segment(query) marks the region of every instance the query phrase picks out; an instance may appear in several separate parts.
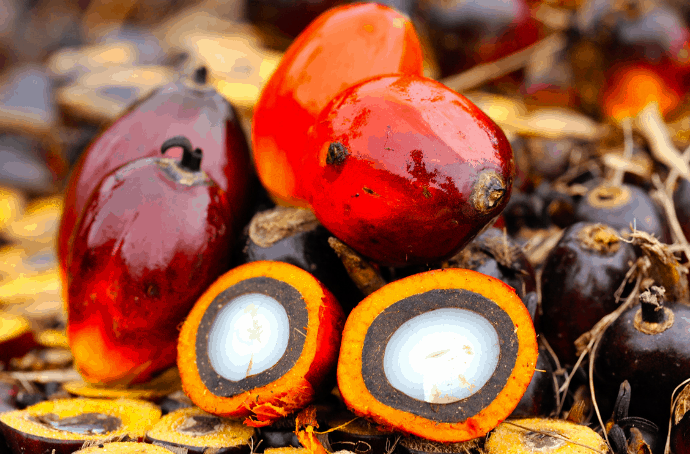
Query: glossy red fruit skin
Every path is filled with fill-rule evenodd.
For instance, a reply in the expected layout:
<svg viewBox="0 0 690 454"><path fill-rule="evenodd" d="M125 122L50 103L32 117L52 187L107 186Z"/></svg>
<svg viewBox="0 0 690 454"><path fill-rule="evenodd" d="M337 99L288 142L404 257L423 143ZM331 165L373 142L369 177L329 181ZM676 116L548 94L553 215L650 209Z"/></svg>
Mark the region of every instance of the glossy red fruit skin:
<svg viewBox="0 0 690 454"><path fill-rule="evenodd" d="M310 134L309 148L311 155L304 161L303 172L311 177L309 188L309 201L319 221L333 234L360 253L382 264L399 265L432 263L451 256L468 243L503 210L510 194L515 168L512 149L501 129L465 97L432 80L417 76L389 75L373 78L343 91L322 111ZM477 209L473 192L481 177L494 174L502 181L504 195L486 209ZM329 147L336 143L342 145L348 154L329 157Z"/></svg>
<svg viewBox="0 0 690 454"><path fill-rule="evenodd" d="M306 206L300 184L302 180L309 177L301 171L300 166L305 154L308 129L313 125L319 113L334 96L348 86L377 75L396 73L423 75L423 57L420 43L410 20L389 7L373 3L345 5L328 11L317 18L299 35L285 53L278 67L264 88L254 110L252 130L252 141L255 166L262 183L275 198L287 204Z"/></svg>
<svg viewBox="0 0 690 454"><path fill-rule="evenodd" d="M107 175L93 193L75 230L68 268L68 337L78 370L87 381L102 383L133 383L147 381L155 373L175 364L177 347L178 327L184 320L196 300L217 277L229 269L228 253L232 238L225 214L227 199L225 192L205 175L205 182L188 185L170 177L158 163L172 159L148 158L132 162Z"/></svg>
<svg viewBox="0 0 690 454"><path fill-rule="evenodd" d="M183 80L162 87L130 108L124 115L98 137L83 154L71 174L65 194L64 209L58 235L58 257L62 270L66 270L70 237L91 193L107 174L128 162L136 159L159 156L162 143L171 136L184 135L196 146L204 151L202 168L226 193L228 204L225 217L230 223L228 227L239 234L247 202L247 189L251 175L250 160L247 141L232 106L211 87ZM178 150L170 150L167 156L177 159L182 155Z"/></svg>

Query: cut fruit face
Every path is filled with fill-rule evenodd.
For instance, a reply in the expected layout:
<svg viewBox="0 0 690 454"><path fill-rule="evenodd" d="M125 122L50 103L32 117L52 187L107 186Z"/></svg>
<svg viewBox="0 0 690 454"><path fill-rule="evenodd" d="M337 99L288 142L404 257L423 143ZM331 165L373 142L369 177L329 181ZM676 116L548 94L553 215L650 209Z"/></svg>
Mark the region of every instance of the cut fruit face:
<svg viewBox="0 0 690 454"><path fill-rule="evenodd" d="M282 281L266 277L255 277L235 284L216 296L202 318L196 337L197 362L202 381L213 394L224 397L230 397L266 385L283 376L294 366L303 350L305 337L299 333L308 323L307 308L299 292L292 286Z"/></svg>
<svg viewBox="0 0 690 454"><path fill-rule="evenodd" d="M348 317L344 330L337 374L339 390L346 404L358 415L370 418L380 424L435 441L446 442L460 442L484 435L510 414L524 393L533 375L537 357L536 335L528 311L511 287L492 277L464 269L445 269L419 274L390 283L363 300Z"/></svg>
<svg viewBox="0 0 690 454"><path fill-rule="evenodd" d="M315 277L296 266L281 262L257 261L237 267L220 277L198 300L182 327L178 344L178 365L185 392L196 405L209 413L220 416L245 417L244 423L254 427L263 427L309 404L326 377L336 364L344 315L337 301Z"/></svg>

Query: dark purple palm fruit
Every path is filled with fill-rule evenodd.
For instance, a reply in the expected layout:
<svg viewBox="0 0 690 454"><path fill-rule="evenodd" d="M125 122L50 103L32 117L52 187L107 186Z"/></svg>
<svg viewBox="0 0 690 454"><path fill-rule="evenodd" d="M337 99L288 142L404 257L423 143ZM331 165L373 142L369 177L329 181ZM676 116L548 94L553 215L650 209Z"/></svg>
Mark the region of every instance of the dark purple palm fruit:
<svg viewBox="0 0 690 454"><path fill-rule="evenodd" d="M628 381L636 398L630 403L630 413L651 420L661 428L661 433L665 433L669 418L672 394L675 388L690 376L690 307L673 301L664 301L664 288L653 286L640 295L640 305L631 308L624 312L610 325L601 338L595 357L595 372L604 392L624 380Z"/></svg>
<svg viewBox="0 0 690 454"><path fill-rule="evenodd" d="M578 337L589 330L604 316L617 308L615 293L636 257L633 246L623 241L616 230L606 225L583 222L579 222L566 229L562 237L547 257L542 274L542 332L562 363L572 365L577 359L574 343Z"/></svg>
<svg viewBox="0 0 690 454"><path fill-rule="evenodd" d="M518 189L514 189L504 211L502 212L501 217L509 234L514 235L524 228L533 229L545 228L549 226L544 223L541 214L541 209L543 205L540 198L535 198L533 194L526 193Z"/></svg>
<svg viewBox="0 0 690 454"><path fill-rule="evenodd" d="M566 139L557 140L538 137L527 139L526 144L529 156L530 172L534 177L551 181L564 174L568 167L570 162L570 157L573 152L578 146L574 140Z"/></svg>
<svg viewBox="0 0 690 454"><path fill-rule="evenodd" d="M507 234L497 228L490 228L479 235L466 247L452 258L443 263L443 267L470 269L496 278L513 287L520 298L524 301L528 294L536 290L536 283L535 274L532 266L520 247Z"/></svg>
<svg viewBox="0 0 690 454"><path fill-rule="evenodd" d="M548 417L556 410L556 406L558 391L558 383L556 379L556 364L549 351L540 342L539 349L539 354L535 368L535 372L531 381L517 406L513 411L509 417L513 418Z"/></svg>
<svg viewBox="0 0 690 454"><path fill-rule="evenodd" d="M483 232L466 247L452 258L441 263L441 268L456 268L469 269L498 279L512 287L525 305L529 312L536 330L539 331L538 296L536 290L536 279L534 270L530 262L519 245L503 231L497 228L490 228Z"/></svg>
<svg viewBox="0 0 690 454"><path fill-rule="evenodd" d="M507 229L510 234L514 234L524 227L532 229L544 229L555 225L560 228L565 228L576 222L575 215L575 207L579 198L572 195L547 181L543 181L530 193L514 191L502 215Z"/></svg>
<svg viewBox="0 0 690 454"><path fill-rule="evenodd" d="M299 267L315 276L333 293L347 312L361 301L364 296L349 276L342 262L336 253L329 245L328 239L333 235L322 226L311 211L294 207L276 207L255 214L246 229L240 242L242 246L235 261L235 265L264 260L285 262Z"/></svg>
<svg viewBox="0 0 690 454"><path fill-rule="evenodd" d="M547 182L543 182L535 190L531 197L535 200L535 206L539 211L542 222L548 226L555 225L561 228L565 228L575 223L575 211L576 199L575 197Z"/></svg>
<svg viewBox="0 0 690 454"><path fill-rule="evenodd" d="M575 219L579 222L597 222L606 224L622 232L629 232L632 226L639 230L652 234L662 242L667 243L669 239L669 229L660 209L643 189L628 184L612 185L605 182L590 189L587 193L577 204L575 210Z"/></svg>

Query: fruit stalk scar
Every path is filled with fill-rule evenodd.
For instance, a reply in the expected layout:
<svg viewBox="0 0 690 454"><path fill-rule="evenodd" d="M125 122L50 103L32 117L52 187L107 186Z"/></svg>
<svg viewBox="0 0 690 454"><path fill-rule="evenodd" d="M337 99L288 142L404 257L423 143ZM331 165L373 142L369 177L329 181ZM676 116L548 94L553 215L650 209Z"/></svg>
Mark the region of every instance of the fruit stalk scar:
<svg viewBox="0 0 690 454"><path fill-rule="evenodd" d="M473 205L478 212L483 213L487 212L491 210L500 203L507 191L505 183L499 174L492 170L488 170L481 173L473 187L471 198Z"/></svg>

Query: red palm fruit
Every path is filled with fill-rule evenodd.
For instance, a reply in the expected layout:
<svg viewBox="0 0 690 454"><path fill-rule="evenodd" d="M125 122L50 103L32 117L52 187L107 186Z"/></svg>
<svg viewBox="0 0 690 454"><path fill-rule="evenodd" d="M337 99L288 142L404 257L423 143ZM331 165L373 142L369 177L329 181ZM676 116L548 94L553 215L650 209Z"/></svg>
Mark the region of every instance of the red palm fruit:
<svg viewBox="0 0 690 454"><path fill-rule="evenodd" d="M317 18L302 32L288 49L276 71L266 85L254 110L252 137L255 166L262 183L274 197L285 203L306 206L300 187L300 164L305 154L308 128L312 126L318 114L335 95L345 88L370 77L392 73L423 75L421 46L410 20L389 7L373 3L342 6L328 11Z"/></svg>
<svg viewBox="0 0 690 454"><path fill-rule="evenodd" d="M609 72L608 81L602 92L602 107L605 114L617 122L621 122L626 118L634 118L650 103L656 102L662 115L666 115L678 106L685 93L677 73L672 70L671 66L667 65L654 66L643 62L625 62L613 66Z"/></svg>
<svg viewBox="0 0 690 454"><path fill-rule="evenodd" d="M232 106L212 88L205 84L205 68L200 68L195 75L195 80L183 80L163 86L148 97L133 106L117 121L97 138L76 164L66 190L63 215L61 220L58 241L58 259L64 271L70 247L69 240L91 193L106 175L129 161L141 158L158 156L163 142L172 136L183 135L204 151L203 169L226 193L228 204L224 216L229 222L228 227L239 232L242 214L245 210L250 172L250 159L245 136ZM181 154L171 150L171 157L176 158Z"/></svg>
<svg viewBox="0 0 690 454"><path fill-rule="evenodd" d="M310 134L309 154L304 162L303 173L312 177L309 192L312 209L321 223L336 236L358 252L380 263L398 265L431 263L451 256L468 243L503 210L510 195L515 169L511 147L501 129L465 97L432 80L417 76L390 75L373 78L344 90L322 111Z"/></svg>
<svg viewBox="0 0 690 454"><path fill-rule="evenodd" d="M134 161L107 175L93 193L75 230L68 268L68 337L77 368L86 381L104 383L134 383L148 380L157 372L175 364L178 327L203 291L220 275L228 269L228 252L232 237L226 218L227 194L200 169L201 154L199 149L193 150L188 140L177 137L163 143L162 151L172 147L185 148L181 162L168 158L147 158Z"/></svg>

